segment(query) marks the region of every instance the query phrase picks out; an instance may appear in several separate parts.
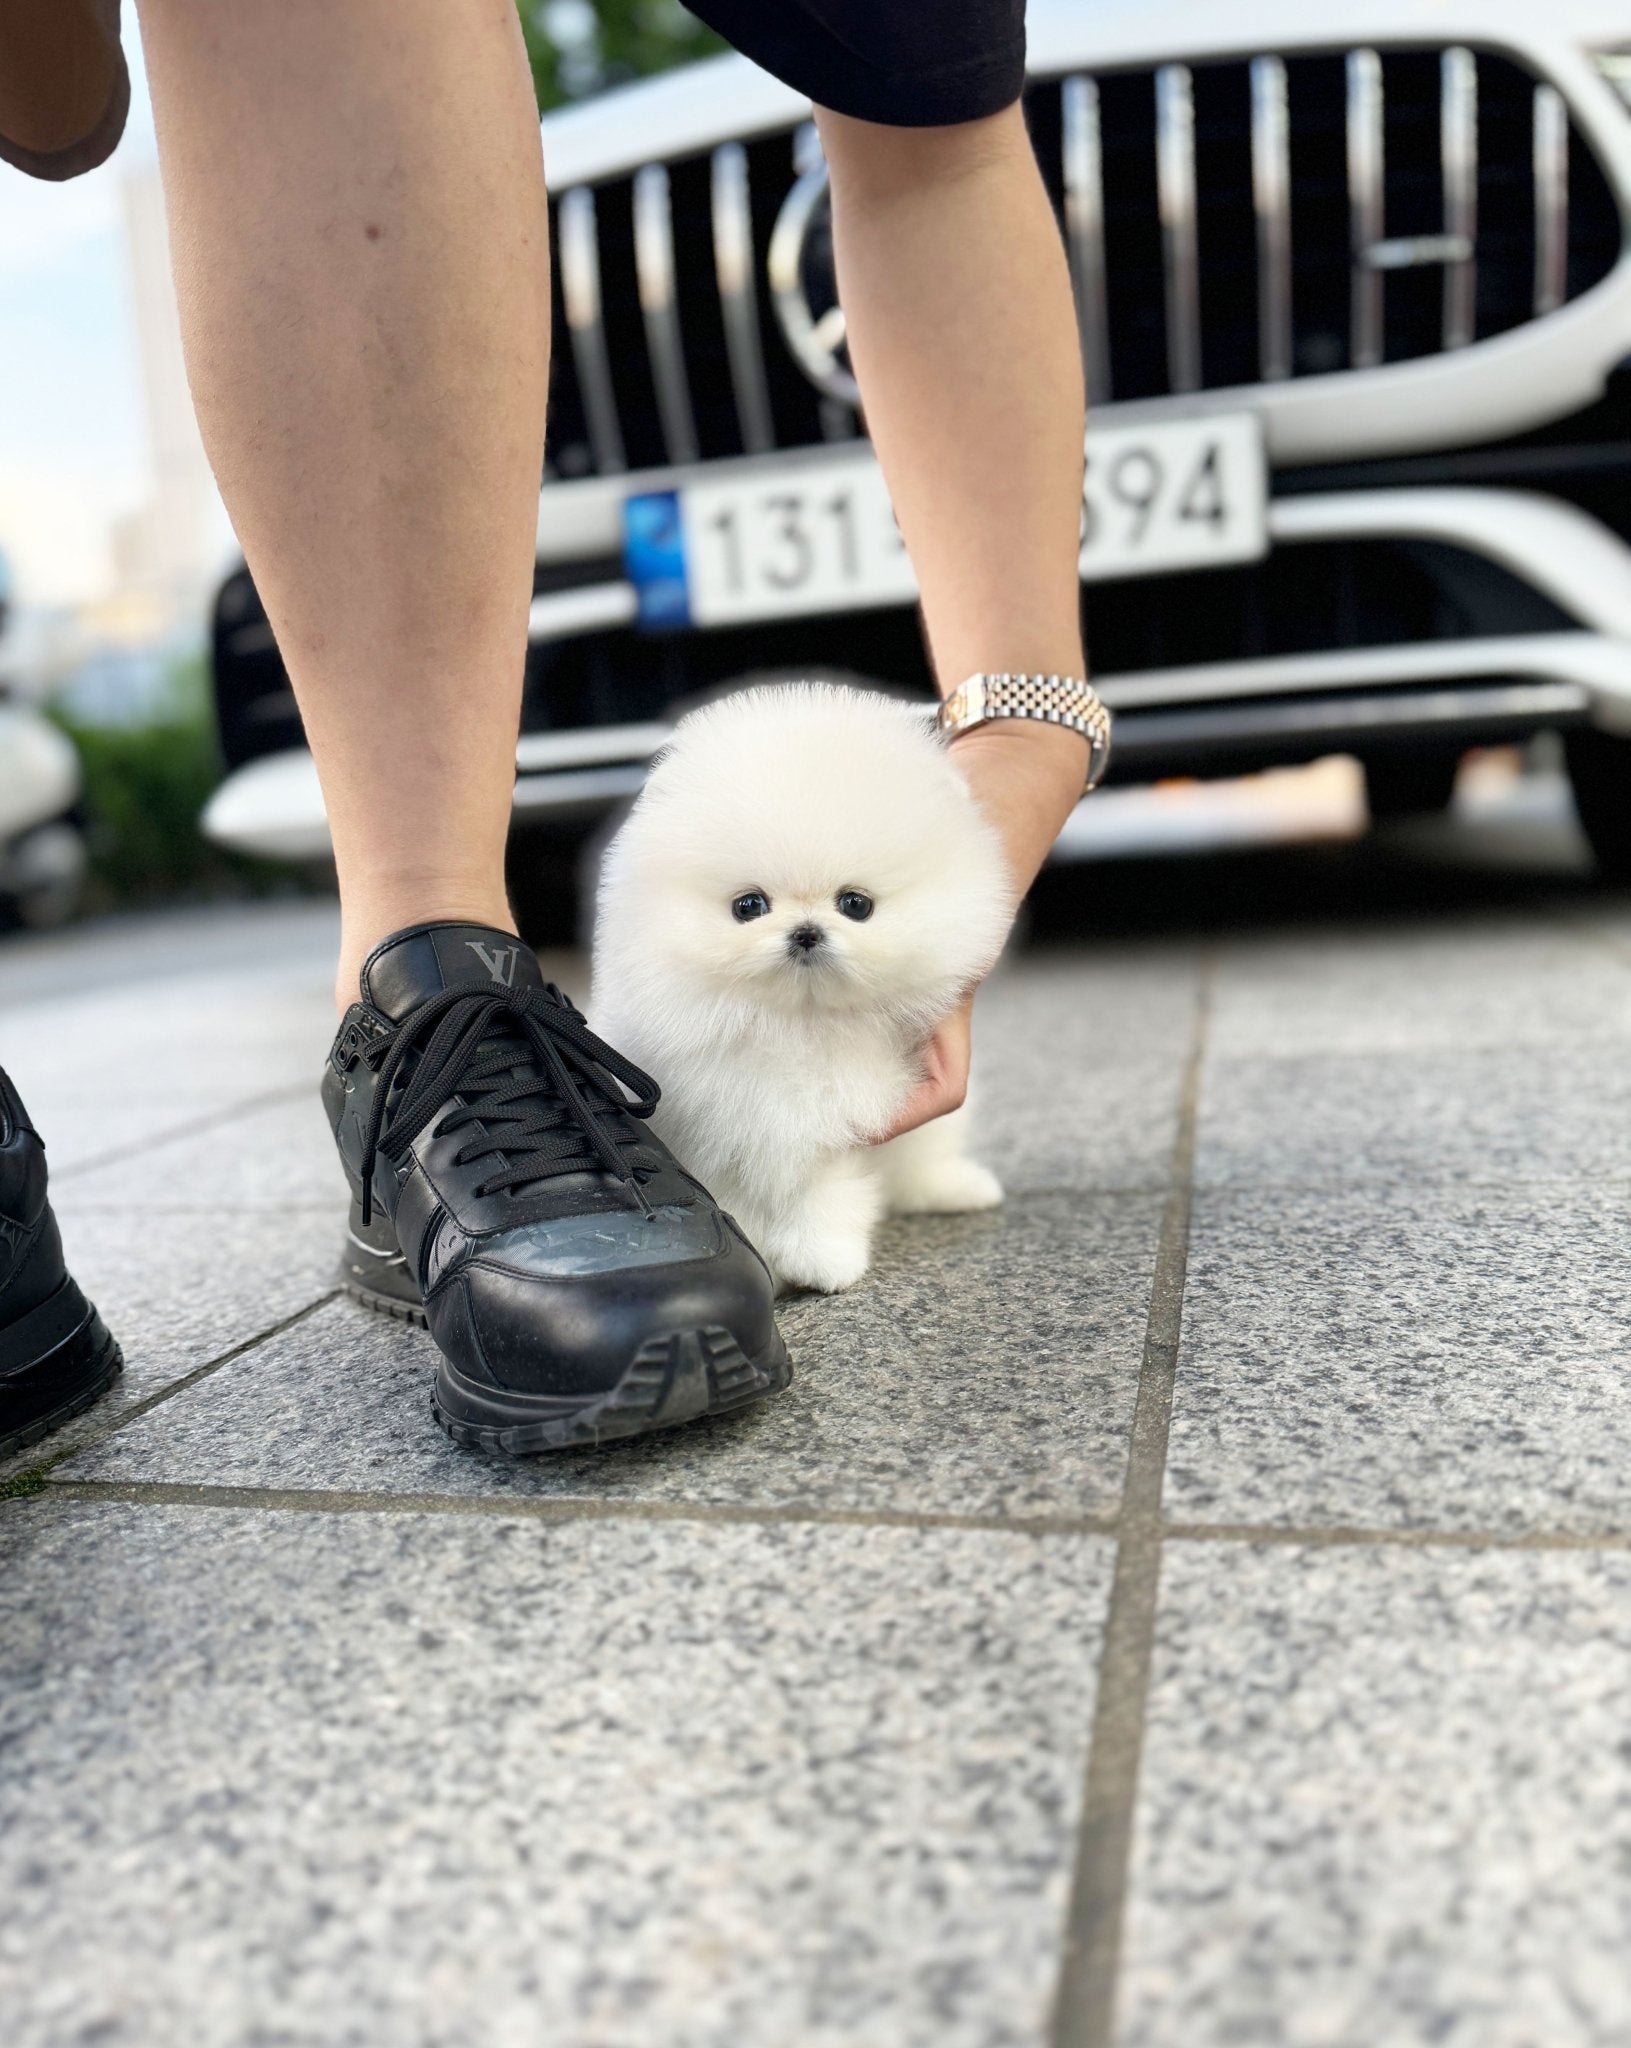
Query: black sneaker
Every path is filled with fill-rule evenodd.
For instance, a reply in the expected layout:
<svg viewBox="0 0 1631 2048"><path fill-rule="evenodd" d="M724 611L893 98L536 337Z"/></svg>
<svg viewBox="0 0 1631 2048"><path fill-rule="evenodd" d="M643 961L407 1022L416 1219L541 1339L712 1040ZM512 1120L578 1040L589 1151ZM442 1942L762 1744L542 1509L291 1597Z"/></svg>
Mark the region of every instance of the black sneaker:
<svg viewBox="0 0 1631 2048"><path fill-rule="evenodd" d="M45 1152L8 1077L0 1069L0 1456L28 1446L96 1401L122 1369L121 1352L95 1310L66 1271L57 1225L49 1205Z"/></svg>
<svg viewBox="0 0 1631 2048"><path fill-rule="evenodd" d="M543 979L534 953L510 933L477 925L433 923L390 936L368 957L361 974L362 1000L345 1014L321 1090L354 1197L341 1278L366 1305L427 1325L441 1351L432 1412L455 1441L518 1455L621 1438L749 1404L786 1387L792 1373L773 1319L770 1274L741 1231L644 1125L659 1099L655 1082L595 1036L570 1002Z"/></svg>

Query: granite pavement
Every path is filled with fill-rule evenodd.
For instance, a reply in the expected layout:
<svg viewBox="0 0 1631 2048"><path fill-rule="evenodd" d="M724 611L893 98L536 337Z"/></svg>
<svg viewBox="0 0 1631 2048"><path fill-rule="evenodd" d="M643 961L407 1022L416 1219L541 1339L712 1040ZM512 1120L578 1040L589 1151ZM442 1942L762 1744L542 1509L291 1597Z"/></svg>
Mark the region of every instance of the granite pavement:
<svg viewBox="0 0 1631 2048"><path fill-rule="evenodd" d="M0 1053L46 1133L69 1257L124 1343L128 1370L113 1397L0 1472L0 2041L13 2048L1284 2048L1623 2048L1631 2016L1631 908L1561 865L1428 881L1404 852L1309 858L1279 901L1237 863L1211 902L1112 866L1072 874L1106 895L1105 935L1042 916L981 999L976 1116L1009 1200L992 1215L893 1223L854 1293L783 1305L796 1385L763 1411L605 1450L511 1464L450 1446L429 1420L430 1340L364 1313L335 1290L342 1191L313 1093L329 1030L331 909L297 903L142 919L0 944Z"/></svg>

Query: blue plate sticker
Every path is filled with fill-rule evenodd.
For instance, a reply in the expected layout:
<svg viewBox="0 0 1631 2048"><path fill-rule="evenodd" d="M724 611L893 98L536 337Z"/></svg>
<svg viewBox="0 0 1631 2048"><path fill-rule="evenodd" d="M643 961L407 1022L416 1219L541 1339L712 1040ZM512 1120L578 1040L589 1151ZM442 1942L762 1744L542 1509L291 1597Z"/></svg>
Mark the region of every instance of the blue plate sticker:
<svg viewBox="0 0 1631 2048"><path fill-rule="evenodd" d="M624 554L626 571L638 597L638 624L647 629L686 627L692 623L686 572L684 539L677 491L660 491L629 496L624 503Z"/></svg>

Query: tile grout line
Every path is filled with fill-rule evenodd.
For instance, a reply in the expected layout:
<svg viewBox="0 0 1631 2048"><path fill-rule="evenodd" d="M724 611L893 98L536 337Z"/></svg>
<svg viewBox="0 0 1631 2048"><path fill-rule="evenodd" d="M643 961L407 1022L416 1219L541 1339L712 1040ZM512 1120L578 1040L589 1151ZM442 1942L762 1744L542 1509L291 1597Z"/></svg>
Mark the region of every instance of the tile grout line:
<svg viewBox="0 0 1631 2048"><path fill-rule="evenodd" d="M1049 2034L1052 2048L1111 2048L1134 1822L1152 1660L1163 1534L1161 1506L1187 1267L1200 1089L1214 974L1214 961L1204 955L1199 968L1194 1027L1159 1241L1123 1489L1116 1560L1106 1618L1060 1973Z"/></svg>
<svg viewBox="0 0 1631 2048"><path fill-rule="evenodd" d="M1168 1522L1163 1525L1163 1539L1168 1542L1200 1542L1281 1547L1499 1551L1503 1552L1631 1550L1631 1531L1621 1529L1594 1532L1546 1529L1517 1532L1470 1529L1410 1527L1394 1529L1356 1525L1309 1526L1261 1524Z"/></svg>
<svg viewBox="0 0 1631 2048"><path fill-rule="evenodd" d="M924 1530L935 1529L1038 1537L1114 1535L1114 1523L1107 1517L1054 1515L1014 1516L865 1508L824 1508L812 1505L604 1499L590 1496L420 1495L359 1491L131 1481L66 1479L49 1483L51 1499L149 1506L187 1506L284 1512L534 1519L548 1522L613 1521L846 1526Z"/></svg>
<svg viewBox="0 0 1631 2048"><path fill-rule="evenodd" d="M1631 1176L1621 1170L1607 1173L1560 1173L1542 1176L1511 1175L1488 1179L1457 1176L1355 1174L1343 1179L1274 1180L1258 1178L1204 1179L1197 1183L1197 1193L1246 1201L1260 1194L1304 1194L1351 1197L1378 1194L1493 1194L1577 1187L1616 1192L1631 1190Z"/></svg>
<svg viewBox="0 0 1631 2048"><path fill-rule="evenodd" d="M265 1108L312 1094L310 1083L301 1082L261 1093L156 1133L137 1138L99 1154L52 1169L53 1185L88 1174L204 1133Z"/></svg>
<svg viewBox="0 0 1631 2048"><path fill-rule="evenodd" d="M254 1223L307 1218L345 1221L346 1199L343 1185L330 1197L295 1197L261 1205L235 1204L231 1220ZM82 1218L99 1218L111 1215L129 1215L130 1199L99 1194L90 1198L70 1190L61 1196L53 1189L53 1205L73 1226ZM161 1196L143 1200L144 1216L181 1217L207 1217L219 1221L222 1211L220 1202L201 1199L167 1200Z"/></svg>
<svg viewBox="0 0 1631 2048"><path fill-rule="evenodd" d="M230 1363L298 1325L341 1296L343 1291L335 1287L268 1327L244 1339L114 1416L105 1426L31 1466L24 1466L0 1482L0 1506L4 1505L8 1490L16 1487L18 1482L32 1480L44 1485L51 1471L87 1450L98 1447L159 1406L185 1392ZM52 1482L53 1486L66 1490L66 1482Z"/></svg>
<svg viewBox="0 0 1631 2048"><path fill-rule="evenodd" d="M417 1515L572 1522L577 1520L877 1527L1019 1535L1031 1537L1119 1536L1122 1525L1115 1516L986 1513L860 1507L827 1509L809 1502L772 1503L623 1499L576 1495L466 1495L186 1482L63 1478L45 1481L53 1500L156 1507L171 1506L320 1514ZM1631 1548L1631 1530L1580 1531L1404 1528L1162 1521L1160 1541L1276 1547L1491 1551L1496 1552L1623 1551ZM64 1454L67 1461L86 1443Z"/></svg>

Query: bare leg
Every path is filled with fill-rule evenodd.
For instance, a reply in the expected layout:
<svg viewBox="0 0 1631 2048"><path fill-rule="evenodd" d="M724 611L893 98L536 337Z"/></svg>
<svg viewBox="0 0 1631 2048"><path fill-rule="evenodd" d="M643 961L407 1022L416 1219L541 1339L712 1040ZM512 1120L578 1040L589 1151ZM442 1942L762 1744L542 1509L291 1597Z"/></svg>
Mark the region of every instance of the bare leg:
<svg viewBox="0 0 1631 2048"><path fill-rule="evenodd" d="M362 954L390 929L441 915L510 926L503 876L542 456L549 336L547 218L536 108L512 0L141 0L190 379L206 446L293 680L325 792L343 901L339 999L352 1000Z"/></svg>
<svg viewBox="0 0 1631 2048"><path fill-rule="evenodd" d="M821 111L819 123L831 171L838 281L868 424L918 577L931 652L943 695L982 669L1085 674L1077 565L1085 403L1076 323L1063 247L1018 106L988 119L948 128L896 130ZM1028 888L1082 790L1088 758L1083 740L1057 727L1012 722L981 728L958 742L957 757L982 804L1003 832L1018 897ZM930 1047L928 1083L907 1105L896 1130L960 1103L967 1076L967 1008Z"/></svg>

